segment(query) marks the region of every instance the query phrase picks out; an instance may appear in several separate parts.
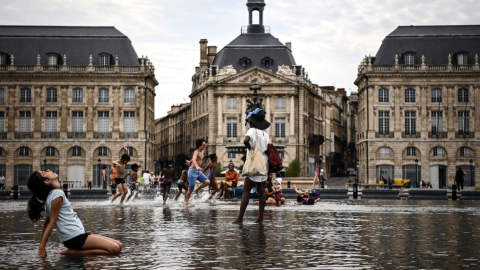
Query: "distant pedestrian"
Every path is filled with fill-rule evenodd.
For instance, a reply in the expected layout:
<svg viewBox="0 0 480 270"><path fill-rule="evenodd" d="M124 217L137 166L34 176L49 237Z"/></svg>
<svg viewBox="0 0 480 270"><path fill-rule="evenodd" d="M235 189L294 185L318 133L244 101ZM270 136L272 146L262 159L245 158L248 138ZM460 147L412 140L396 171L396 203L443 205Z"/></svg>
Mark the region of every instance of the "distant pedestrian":
<svg viewBox="0 0 480 270"><path fill-rule="evenodd" d="M92 188L92 182L90 181L88 181L88 189L91 190Z"/></svg>
<svg viewBox="0 0 480 270"><path fill-rule="evenodd" d="M196 193L197 197L200 197L199 190L209 185L211 181L203 174L201 166L200 166L204 157L204 151L207 145L206 141L203 139L197 139L195 143L197 148L195 151L191 161L187 161L188 164L191 164L188 173L189 188L186 194L184 202L187 206L192 192ZM202 184L195 189L195 184L198 179Z"/></svg>
<svg viewBox="0 0 480 270"><path fill-rule="evenodd" d="M320 173L319 178L320 179L319 188L322 188L322 186L325 186L326 179L327 180L329 179L326 176L326 172L325 174L324 169L320 169Z"/></svg>
<svg viewBox="0 0 480 270"><path fill-rule="evenodd" d="M457 168L457 170L455 176L455 181L457 184L458 191L461 192L462 189L463 191L464 185L464 176L468 175L467 174L467 172L463 171L459 165Z"/></svg>
<svg viewBox="0 0 480 270"><path fill-rule="evenodd" d="M163 185L164 189L163 198L163 205L165 205L168 198L169 193L172 185L173 183L174 170L173 167L173 161L169 160L166 163L166 168L163 169L161 173L161 177L164 178Z"/></svg>
<svg viewBox="0 0 480 270"><path fill-rule="evenodd" d="M2 174L0 174L0 190L3 190L4 191L6 187L6 179L4 175Z"/></svg>

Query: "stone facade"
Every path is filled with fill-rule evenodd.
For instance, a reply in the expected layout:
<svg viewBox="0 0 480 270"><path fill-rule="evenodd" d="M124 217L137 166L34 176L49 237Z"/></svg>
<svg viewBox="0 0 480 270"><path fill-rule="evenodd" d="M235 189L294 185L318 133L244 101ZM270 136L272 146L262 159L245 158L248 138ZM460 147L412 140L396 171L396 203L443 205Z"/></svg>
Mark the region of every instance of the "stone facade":
<svg viewBox="0 0 480 270"><path fill-rule="evenodd" d="M109 65L93 65L91 57L83 60L91 65L79 66L69 66L65 60L64 65L43 65L39 59L35 66L18 64L13 61L8 65L0 66L0 124L1 129L0 154L0 169L6 176L8 189L15 184L26 186L28 177L33 170L49 169L54 170L59 174L59 179L76 187L82 187L91 180L95 187L103 185L98 179L101 166L110 164L124 153L123 147L128 146L133 161L153 168L157 148L154 135L155 86L159 84L155 79L153 67L147 58L139 58L136 66L121 66L122 59L118 57ZM124 124L130 125L128 131ZM99 131L101 125L104 129Z"/></svg>
<svg viewBox="0 0 480 270"><path fill-rule="evenodd" d="M432 184L434 188L443 188L452 183L458 165L466 172L465 186L469 187L473 184L477 188L480 184L479 179L474 176L479 172L476 166L480 149L480 110L476 109L480 106L479 91L480 67L476 51L469 51L471 62L455 63L452 58L461 56L445 54L433 59L423 56L429 51L422 51L415 46L417 36L412 36L410 40L411 47L407 52L416 52L422 64L405 63L405 58L395 54L391 55L393 65L376 65L376 61L386 61L368 57L361 62L355 84L359 87L358 140L357 146L360 165L360 181L364 183L378 183L380 178L409 179L414 183L423 180ZM451 45L457 48L449 48L453 52L462 50L461 45ZM431 62L442 62L446 64L438 65ZM396 42L393 38L391 42ZM464 117L465 112L468 117Z"/></svg>

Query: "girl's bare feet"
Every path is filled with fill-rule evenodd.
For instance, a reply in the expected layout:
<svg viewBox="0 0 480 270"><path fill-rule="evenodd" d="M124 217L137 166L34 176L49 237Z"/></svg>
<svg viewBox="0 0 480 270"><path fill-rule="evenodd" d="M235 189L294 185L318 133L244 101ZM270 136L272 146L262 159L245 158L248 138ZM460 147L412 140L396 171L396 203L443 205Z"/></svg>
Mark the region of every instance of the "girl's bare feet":
<svg viewBox="0 0 480 270"><path fill-rule="evenodd" d="M236 219L236 220L231 223L233 224L242 224L243 222L243 220Z"/></svg>
<svg viewBox="0 0 480 270"><path fill-rule="evenodd" d="M263 218L259 218L254 222L257 223L263 223Z"/></svg>

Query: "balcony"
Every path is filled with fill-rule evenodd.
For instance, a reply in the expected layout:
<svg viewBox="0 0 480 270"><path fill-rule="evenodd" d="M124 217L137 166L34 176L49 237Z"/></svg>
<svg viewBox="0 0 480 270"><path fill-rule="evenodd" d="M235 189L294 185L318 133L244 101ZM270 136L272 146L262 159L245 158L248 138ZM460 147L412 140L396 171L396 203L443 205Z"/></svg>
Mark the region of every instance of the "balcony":
<svg viewBox="0 0 480 270"><path fill-rule="evenodd" d="M402 138L420 138L420 134L421 136L420 132L412 132L408 133L402 132Z"/></svg>
<svg viewBox="0 0 480 270"><path fill-rule="evenodd" d="M33 133L31 132L15 132L15 139L24 139L33 138Z"/></svg>
<svg viewBox="0 0 480 270"><path fill-rule="evenodd" d="M459 130L459 131L455 133L455 138L461 139L474 138L474 132L465 131Z"/></svg>
<svg viewBox="0 0 480 270"><path fill-rule="evenodd" d="M104 139L111 138L111 133L109 132L99 132L95 133L95 138L98 139Z"/></svg>
<svg viewBox="0 0 480 270"><path fill-rule="evenodd" d="M394 133L392 132L388 132L384 133L376 132L376 138L394 138Z"/></svg>
<svg viewBox="0 0 480 270"><path fill-rule="evenodd" d="M237 137L227 137L226 140L226 142L238 142L239 140L239 138Z"/></svg>
<svg viewBox="0 0 480 270"><path fill-rule="evenodd" d="M120 138L129 139L134 138L134 139L138 138L138 133L134 132L121 132L120 134Z"/></svg>
<svg viewBox="0 0 480 270"><path fill-rule="evenodd" d="M274 139L274 143L275 142L283 143L286 142L286 138L284 137L275 137Z"/></svg>
<svg viewBox="0 0 480 270"><path fill-rule="evenodd" d="M42 135L41 133L42 138L46 139L47 138L59 138L59 136L58 132L42 132Z"/></svg>
<svg viewBox="0 0 480 270"><path fill-rule="evenodd" d="M44 65L46 66L38 65L0 65L0 72L6 72L13 73L18 72L55 73L84 73L88 72L109 73L147 73L152 74L154 73L154 69L153 65L145 65L133 66L117 66L113 65L109 66L95 66L91 65L87 66L80 66L58 65Z"/></svg>
<svg viewBox="0 0 480 270"><path fill-rule="evenodd" d="M358 69L359 74L370 73L428 73L450 72L457 73L462 73L466 72L471 73L476 72L480 72L480 65L476 64L464 65L430 65L426 64L408 65L380 65L368 64L368 60L364 60L360 65Z"/></svg>
<svg viewBox="0 0 480 270"><path fill-rule="evenodd" d="M86 138L86 134L82 132L69 132L68 134L68 138L71 139L81 139Z"/></svg>
<svg viewBox="0 0 480 270"><path fill-rule="evenodd" d="M428 134L429 138L434 138L432 139L439 138L447 138L447 132L429 132Z"/></svg>

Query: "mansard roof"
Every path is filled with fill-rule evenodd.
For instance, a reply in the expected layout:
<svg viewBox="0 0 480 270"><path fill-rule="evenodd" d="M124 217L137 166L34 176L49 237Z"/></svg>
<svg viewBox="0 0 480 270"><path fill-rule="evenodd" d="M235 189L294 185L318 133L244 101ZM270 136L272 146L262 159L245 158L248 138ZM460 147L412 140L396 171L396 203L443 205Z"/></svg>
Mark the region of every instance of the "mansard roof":
<svg viewBox="0 0 480 270"><path fill-rule="evenodd" d="M450 25L446 26L400 26L391 33L384 39L380 48L376 55L374 65L395 65L395 55L401 56L406 53L415 53L415 63L420 64L422 55L426 57L426 64L435 65L443 65L448 64L448 54L453 55L460 52L464 52L468 53L468 63L474 63L475 54L480 54L480 25Z"/></svg>
<svg viewBox="0 0 480 270"><path fill-rule="evenodd" d="M94 26L96 27L78 26L10 26L4 25L0 27L0 53L4 53L9 55L13 54L15 58L15 65L35 65L37 60L37 55L40 55L42 64L46 65L48 63L47 54L52 53L56 53L60 55L66 55L68 65L89 65L89 56L92 55L94 65L98 65L98 56L105 53L115 57L117 54L119 58L119 65L128 66L134 66L139 65L138 57L129 38L114 27Z"/></svg>
<svg viewBox="0 0 480 270"><path fill-rule="evenodd" d="M247 69L255 66L267 69L262 62L262 59L268 57L273 59L273 64L270 69L274 72L278 72L278 66L282 65L286 65L292 68L296 64L292 52L282 43L276 38L270 34L258 33L244 33L239 36L221 50L216 56L213 63L221 68L225 66L232 65L238 72L246 69L241 65L240 60L245 57L251 60L251 64Z"/></svg>

